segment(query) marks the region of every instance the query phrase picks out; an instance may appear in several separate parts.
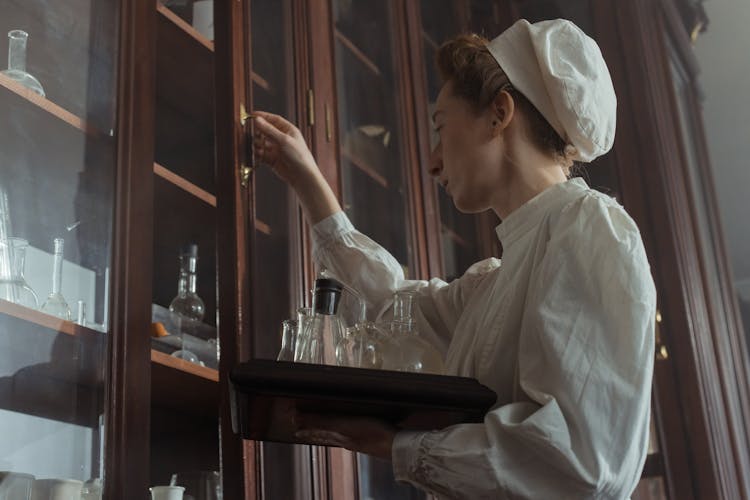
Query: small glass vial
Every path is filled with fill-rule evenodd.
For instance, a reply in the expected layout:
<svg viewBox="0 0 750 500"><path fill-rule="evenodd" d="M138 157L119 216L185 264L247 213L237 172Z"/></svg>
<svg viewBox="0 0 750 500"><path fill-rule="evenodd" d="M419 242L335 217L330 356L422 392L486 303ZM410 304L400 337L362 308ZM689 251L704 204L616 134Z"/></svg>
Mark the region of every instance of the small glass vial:
<svg viewBox="0 0 750 500"><path fill-rule="evenodd" d="M62 271L63 263L64 241L61 237L54 240L54 261L52 279L52 291L41 308L42 311L50 315L58 317L65 320L71 320L71 311L69 306L61 292L62 282Z"/></svg>

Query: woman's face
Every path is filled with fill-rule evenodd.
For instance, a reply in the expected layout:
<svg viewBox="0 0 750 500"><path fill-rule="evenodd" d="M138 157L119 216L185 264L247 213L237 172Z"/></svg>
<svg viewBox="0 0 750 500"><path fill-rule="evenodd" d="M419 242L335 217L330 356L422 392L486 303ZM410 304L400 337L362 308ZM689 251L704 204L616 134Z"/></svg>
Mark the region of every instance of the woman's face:
<svg viewBox="0 0 750 500"><path fill-rule="evenodd" d="M438 142L431 155L429 169L430 173L445 189L459 211L467 213L477 213L491 208L491 198L497 183L500 179L502 166L502 139L495 131L496 117L491 108L477 113L465 99L453 95L450 81L440 91L433 116L433 123L438 136Z"/></svg>

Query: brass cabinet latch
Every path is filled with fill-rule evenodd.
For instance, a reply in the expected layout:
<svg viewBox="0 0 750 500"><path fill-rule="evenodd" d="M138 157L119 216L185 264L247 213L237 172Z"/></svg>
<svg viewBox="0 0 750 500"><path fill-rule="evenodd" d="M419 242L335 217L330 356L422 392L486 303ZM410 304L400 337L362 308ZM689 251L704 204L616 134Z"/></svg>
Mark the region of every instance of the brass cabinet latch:
<svg viewBox="0 0 750 500"><path fill-rule="evenodd" d="M245 131L244 136L244 157L240 166L240 183L243 188L248 186L255 165L253 147L253 142L252 121L248 120L253 116L247 112L244 104L240 104L240 122Z"/></svg>
<svg viewBox="0 0 750 500"><path fill-rule="evenodd" d="M655 336L655 340L656 360L665 360L669 358L668 350L666 346L663 341L661 333L661 326L663 319L661 312L657 308L656 315Z"/></svg>

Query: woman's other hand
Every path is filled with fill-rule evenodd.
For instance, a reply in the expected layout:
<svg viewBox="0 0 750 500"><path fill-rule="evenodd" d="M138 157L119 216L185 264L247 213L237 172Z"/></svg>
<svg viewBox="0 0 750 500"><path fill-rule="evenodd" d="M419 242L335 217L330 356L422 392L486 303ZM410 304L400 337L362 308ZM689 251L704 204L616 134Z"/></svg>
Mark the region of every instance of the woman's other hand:
<svg viewBox="0 0 750 500"><path fill-rule="evenodd" d="M261 111L254 111L252 115L255 123L253 142L254 152L258 161L269 165L280 178L293 187L318 172L318 167L299 129L281 116Z"/></svg>
<svg viewBox="0 0 750 500"><path fill-rule="evenodd" d="M394 427L384 421L375 418L363 417L341 417L329 415L307 414L301 414L296 417L300 430L296 432L295 436L312 444L343 447L352 451L363 453L385 460L391 461L392 444L397 431Z"/></svg>

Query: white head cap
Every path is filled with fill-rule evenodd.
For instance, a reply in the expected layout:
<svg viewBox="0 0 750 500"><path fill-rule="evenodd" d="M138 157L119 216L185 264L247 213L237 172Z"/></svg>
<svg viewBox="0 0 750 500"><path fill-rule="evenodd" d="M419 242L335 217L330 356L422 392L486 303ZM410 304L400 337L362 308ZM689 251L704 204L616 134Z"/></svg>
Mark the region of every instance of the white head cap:
<svg viewBox="0 0 750 500"><path fill-rule="evenodd" d="M531 24L525 20L520 20L488 44L488 49L508 77L512 85L530 101L565 141L571 158L578 161L589 162L609 151L613 145L616 125L616 97L608 69L597 44L573 23L566 20L559 19Z"/></svg>

